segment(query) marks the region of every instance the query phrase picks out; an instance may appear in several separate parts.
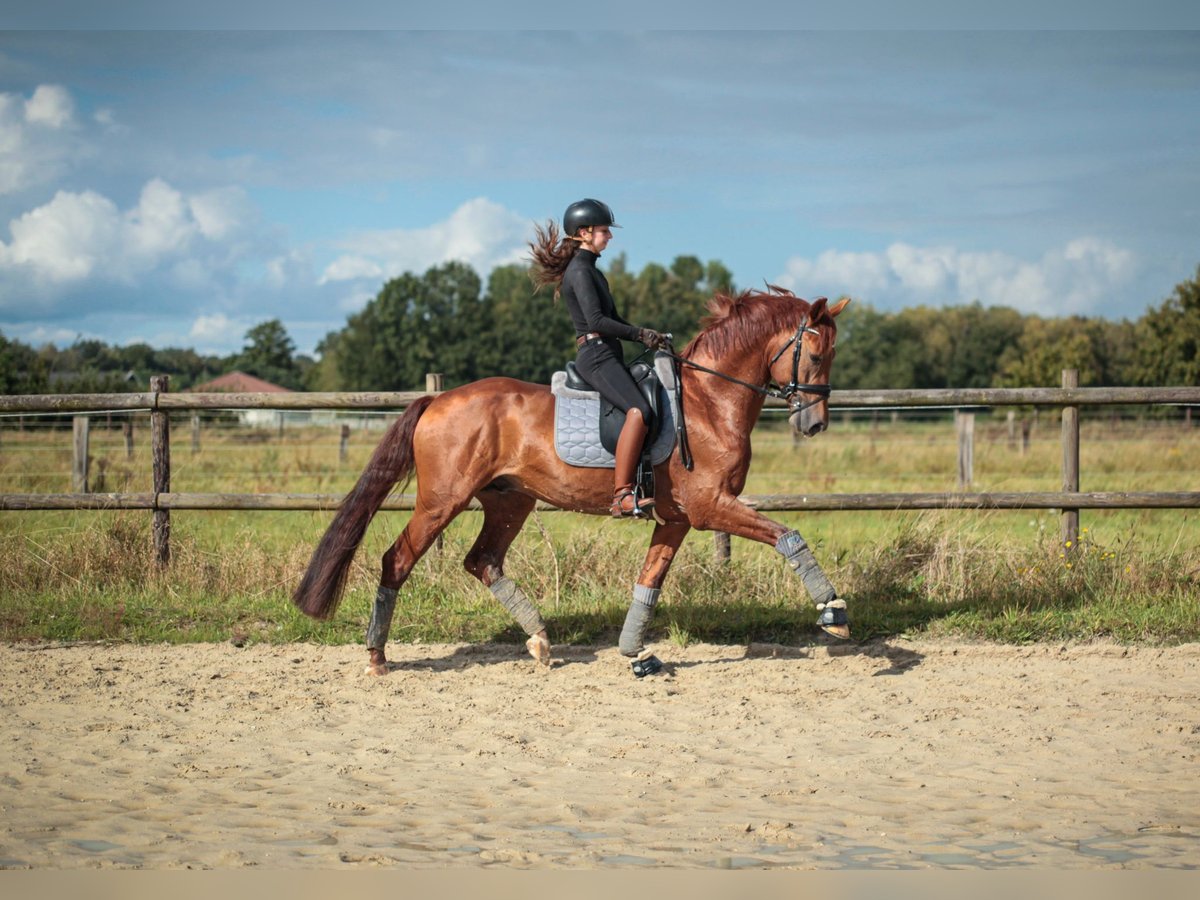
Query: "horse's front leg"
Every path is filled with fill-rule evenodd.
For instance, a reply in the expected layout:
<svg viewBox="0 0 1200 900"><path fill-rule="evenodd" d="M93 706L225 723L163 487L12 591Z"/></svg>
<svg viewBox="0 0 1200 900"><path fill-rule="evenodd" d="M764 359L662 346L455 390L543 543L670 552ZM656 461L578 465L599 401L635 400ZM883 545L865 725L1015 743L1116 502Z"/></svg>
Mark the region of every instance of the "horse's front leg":
<svg viewBox="0 0 1200 900"><path fill-rule="evenodd" d="M663 583L676 553L690 528L689 523L660 523L655 528L644 564L633 590L633 598L619 640L619 650L624 656L633 658L632 669L638 678L661 670L661 662L644 647L644 637L653 617Z"/></svg>
<svg viewBox="0 0 1200 900"><path fill-rule="evenodd" d="M848 639L850 635L849 622L845 601L838 598L836 590L819 565L807 544L799 533L767 518L731 495L723 494L693 513L692 524L699 528L724 532L771 545L786 558L792 569L798 574L821 615L816 623L826 632L841 639Z"/></svg>

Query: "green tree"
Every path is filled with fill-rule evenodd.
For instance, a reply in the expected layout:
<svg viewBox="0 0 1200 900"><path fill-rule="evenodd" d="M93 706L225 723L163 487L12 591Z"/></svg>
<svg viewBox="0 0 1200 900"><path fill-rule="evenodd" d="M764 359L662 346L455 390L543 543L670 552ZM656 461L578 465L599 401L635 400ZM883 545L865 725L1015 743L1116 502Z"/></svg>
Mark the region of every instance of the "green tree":
<svg viewBox="0 0 1200 900"><path fill-rule="evenodd" d="M409 272L388 281L363 310L351 316L345 329L338 333L334 345L328 336L321 346L336 347L337 368L344 386L356 390L410 390L423 388L426 372L441 372L448 388L478 378L477 358L480 344L490 327L485 304L480 296L481 280L470 266L456 261L429 269L422 277Z"/></svg>
<svg viewBox="0 0 1200 900"><path fill-rule="evenodd" d="M637 276L632 285L632 292L628 297L629 311L623 315L634 324L673 334L676 347L682 347L699 331L700 320L706 313L706 305L713 293L705 282L707 269L695 256L676 257L669 270L655 263L647 264ZM723 267L718 263L709 263L713 276L723 277ZM619 306L623 298L614 291Z"/></svg>
<svg viewBox="0 0 1200 900"><path fill-rule="evenodd" d="M552 374L575 356L574 330L562 300L554 301L552 290L546 289L534 294L528 268L512 265L495 268L489 277L484 305L488 327L479 329L478 372L480 376L501 375L542 384L549 384Z"/></svg>
<svg viewBox="0 0 1200 900"><path fill-rule="evenodd" d="M735 291L732 272L719 261L711 260L706 264L704 282L704 293L711 295L718 293L732 295Z"/></svg>
<svg viewBox="0 0 1200 900"><path fill-rule="evenodd" d="M926 366L925 350L918 325L912 318L902 319L893 314L883 313L864 303L851 303L838 318L837 357L832 376L836 386L845 389L898 389L918 386L924 377L922 373Z"/></svg>
<svg viewBox="0 0 1200 900"><path fill-rule="evenodd" d="M278 319L272 319L258 324L247 331L245 335L246 344L236 360L235 367L247 373L288 388L299 388L301 384L300 374L294 359L294 344L282 322Z"/></svg>
<svg viewBox="0 0 1200 900"><path fill-rule="evenodd" d="M995 382L999 387L1052 387L1060 385L1062 369L1078 369L1080 387L1101 385L1108 370L1104 357L1103 330L1096 321L1077 316L1059 319L1047 319L1032 315L1025 320L1022 333L1015 344L1002 354Z"/></svg>
<svg viewBox="0 0 1200 900"><path fill-rule="evenodd" d="M47 369L44 361L33 348L19 341L7 339L0 331L0 394L26 394L46 392L48 387Z"/></svg>
<svg viewBox="0 0 1200 900"><path fill-rule="evenodd" d="M1130 352L1129 375L1134 383L1152 386L1200 386L1200 265L1194 277L1177 285L1172 295L1159 306L1149 310L1135 326L1136 338L1135 349Z"/></svg>

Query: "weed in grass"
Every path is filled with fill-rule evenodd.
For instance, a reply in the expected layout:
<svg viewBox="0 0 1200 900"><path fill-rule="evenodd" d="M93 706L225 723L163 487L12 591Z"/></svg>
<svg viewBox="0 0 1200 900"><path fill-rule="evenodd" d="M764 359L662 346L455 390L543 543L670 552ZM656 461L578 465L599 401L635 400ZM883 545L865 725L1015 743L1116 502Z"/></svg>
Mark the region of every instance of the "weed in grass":
<svg viewBox="0 0 1200 900"><path fill-rule="evenodd" d="M668 622L667 631L667 639L678 648L682 649L687 647L694 642L691 633L677 621L673 618Z"/></svg>

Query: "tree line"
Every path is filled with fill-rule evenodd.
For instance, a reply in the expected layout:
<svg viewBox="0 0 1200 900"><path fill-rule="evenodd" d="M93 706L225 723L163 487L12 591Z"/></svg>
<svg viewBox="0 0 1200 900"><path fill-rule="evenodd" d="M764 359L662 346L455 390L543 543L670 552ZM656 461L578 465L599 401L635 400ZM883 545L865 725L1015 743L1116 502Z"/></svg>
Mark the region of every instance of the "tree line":
<svg viewBox="0 0 1200 900"><path fill-rule="evenodd" d="M66 348L29 346L0 334L0 394L145 391L151 374L171 374L173 389L183 389L236 369L295 390L421 390L427 372L442 372L448 387L499 374L544 384L576 352L568 313L549 289L534 293L527 268L517 265L498 267L484 280L468 265L452 261L418 274L407 272L385 283L376 297L318 344L316 358L298 353L281 320L266 320L247 331L242 351L226 356L202 355L191 349L156 349L142 343L120 347L83 339ZM1195 275L1135 321L1080 316L1046 317L976 303L949 307L912 307L889 313L862 302L852 303L840 318L835 384L844 389L1025 387L1058 385L1062 368L1079 369L1081 386L1200 385L1200 266ZM605 269L622 315L633 323L673 333L678 347L695 335L711 294L734 291L731 272L719 262L680 255L668 268L652 262L634 273L620 254Z"/></svg>

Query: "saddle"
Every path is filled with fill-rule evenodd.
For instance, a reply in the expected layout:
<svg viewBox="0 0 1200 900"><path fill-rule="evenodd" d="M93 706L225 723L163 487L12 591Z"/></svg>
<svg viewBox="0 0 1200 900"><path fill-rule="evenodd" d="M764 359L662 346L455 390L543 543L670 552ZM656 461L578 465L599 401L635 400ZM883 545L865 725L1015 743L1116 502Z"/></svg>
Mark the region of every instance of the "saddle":
<svg viewBox="0 0 1200 900"><path fill-rule="evenodd" d="M614 451L626 415L603 399L577 372L574 361L566 362L565 371L554 372L551 381L551 391L555 399L555 448L560 458L570 465L595 468L614 468ZM654 365L641 361L635 363L629 369L638 388L648 400L652 414L643 454L654 467L669 458L675 444L674 373L670 357L656 356Z"/></svg>
<svg viewBox="0 0 1200 900"><path fill-rule="evenodd" d="M645 445L651 446L660 433L662 420L660 414L662 386L658 377L651 365L643 361L638 361L627 368L637 387L649 405L651 413ZM600 442L604 449L611 453L615 453L617 442L626 418L626 413L601 397L598 429ZM594 390L578 372L575 361L568 361L565 366L566 376L565 385L577 391L590 392Z"/></svg>

